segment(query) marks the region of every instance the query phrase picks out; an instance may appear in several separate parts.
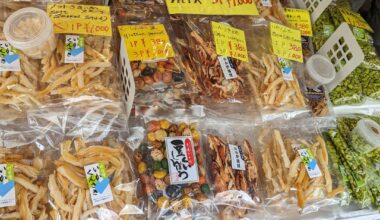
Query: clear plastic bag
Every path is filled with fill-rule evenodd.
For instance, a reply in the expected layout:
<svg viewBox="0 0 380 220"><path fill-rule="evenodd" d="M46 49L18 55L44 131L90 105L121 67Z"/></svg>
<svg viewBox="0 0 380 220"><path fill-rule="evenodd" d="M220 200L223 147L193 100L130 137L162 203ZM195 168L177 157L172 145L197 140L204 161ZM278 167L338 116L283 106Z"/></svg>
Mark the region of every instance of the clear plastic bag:
<svg viewBox="0 0 380 220"><path fill-rule="evenodd" d="M330 36L334 33L335 29L334 23L330 13L330 11L327 7L314 23L313 26L313 32L314 34L313 43L316 50L317 51L320 49Z"/></svg>
<svg viewBox="0 0 380 220"><path fill-rule="evenodd" d="M237 121L225 118L220 118L217 120L208 118L202 125L202 133L206 142L205 146L207 170L211 188L215 196L214 200L214 204L218 207L221 219L238 219L250 216L250 218L263 218L263 209L261 195L259 167L258 161L256 157L255 149L253 149L252 126L243 125Z"/></svg>
<svg viewBox="0 0 380 220"><path fill-rule="evenodd" d="M135 150L134 157L143 187L149 201L148 207L148 219L157 219L168 218L172 219L193 217L206 218L212 218L212 194L206 178L205 163L202 150L201 134L198 128L199 119L195 118L184 111L175 112L171 112L172 114L148 111L144 113L144 119L146 122L146 129L144 141L139 148Z"/></svg>
<svg viewBox="0 0 380 220"><path fill-rule="evenodd" d="M266 4L265 6L263 3L264 1L260 0L254 0L255 3L259 12L260 17L270 21L279 23L284 24L288 24L288 22L286 18L284 10L280 2L280 0L270 0L265 2L270 2L270 5Z"/></svg>
<svg viewBox="0 0 380 220"><path fill-rule="evenodd" d="M111 219L126 219L142 217L144 213L136 196L137 184L126 144L126 131L120 130L119 131L109 132L108 135L97 141L89 141L79 136L66 136L63 142L58 145L59 151L55 150L49 151L47 155L54 162L50 165L51 171L48 178L49 200L52 209L49 214L50 218L55 219L84 219L88 218Z"/></svg>
<svg viewBox="0 0 380 220"><path fill-rule="evenodd" d="M271 215L284 217L289 212L298 208L301 214L305 214L318 211L322 207L339 203L341 199L338 195L344 192L344 187L340 185L340 181L332 178L331 162L328 156L326 144L322 137L313 125L311 120L301 120L284 123L265 124L258 133L257 139L259 145L262 150L262 166L265 178L266 194L265 206ZM297 127L297 134L293 131Z"/></svg>

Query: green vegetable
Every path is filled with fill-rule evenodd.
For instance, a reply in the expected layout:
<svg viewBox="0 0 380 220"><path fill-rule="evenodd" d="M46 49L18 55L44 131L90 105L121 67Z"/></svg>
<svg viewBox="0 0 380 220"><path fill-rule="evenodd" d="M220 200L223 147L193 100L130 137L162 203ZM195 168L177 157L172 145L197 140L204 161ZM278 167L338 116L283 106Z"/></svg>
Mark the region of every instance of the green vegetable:
<svg viewBox="0 0 380 220"><path fill-rule="evenodd" d="M363 75L362 79L363 91L364 95L376 100L380 100L380 71L371 69L363 69Z"/></svg>
<svg viewBox="0 0 380 220"><path fill-rule="evenodd" d="M360 68L357 68L349 75L336 87L330 92L330 98L331 100L334 105L355 104L359 104L363 102L363 98L362 87L360 81Z"/></svg>
<svg viewBox="0 0 380 220"><path fill-rule="evenodd" d="M161 161L161 165L163 169L168 170L168 162L166 158L165 158Z"/></svg>
<svg viewBox="0 0 380 220"><path fill-rule="evenodd" d="M334 32L335 31L335 27L329 12L328 10L325 10L313 25L313 29L314 37L313 41L315 49L319 50L327 40Z"/></svg>
<svg viewBox="0 0 380 220"><path fill-rule="evenodd" d="M152 167L154 171L160 170L161 168L161 162L159 161L154 161Z"/></svg>

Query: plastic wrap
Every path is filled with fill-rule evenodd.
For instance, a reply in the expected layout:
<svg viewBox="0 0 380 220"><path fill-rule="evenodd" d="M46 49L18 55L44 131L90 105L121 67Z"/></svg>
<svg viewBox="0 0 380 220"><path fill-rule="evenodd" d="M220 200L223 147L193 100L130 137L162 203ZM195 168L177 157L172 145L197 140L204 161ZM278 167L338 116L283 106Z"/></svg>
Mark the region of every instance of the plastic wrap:
<svg viewBox="0 0 380 220"><path fill-rule="evenodd" d="M212 213L211 192L206 176L205 163L202 150L201 134L198 129L199 119L193 117L183 112L170 114L169 118L167 114L155 113L151 114L145 113L144 118L146 122L146 136L143 142L139 148L135 150L134 157L143 187L149 201L148 219L176 218L201 217L211 217Z"/></svg>
<svg viewBox="0 0 380 220"><path fill-rule="evenodd" d="M329 9L327 7L327 9L323 11L323 12L313 24L313 32L314 34L313 43L316 51L318 51L332 34L334 33L335 29L334 23L331 16Z"/></svg>
<svg viewBox="0 0 380 220"><path fill-rule="evenodd" d="M50 158L55 162L49 166L52 169L48 178L49 200L52 209L49 214L52 219L84 219L88 218L111 219L128 219L141 216L145 213L140 209L136 195L137 184L130 160L125 138L125 131L111 132L100 141L88 141L79 136L65 137L65 140L56 147L60 150L54 150L49 152Z"/></svg>
<svg viewBox="0 0 380 220"><path fill-rule="evenodd" d="M267 1L259 0L254 0L255 3L259 12L260 17L270 21L279 23L284 24L288 24L283 7L282 6L280 0L271 0ZM264 5L263 2L267 2Z"/></svg>
<svg viewBox="0 0 380 220"><path fill-rule="evenodd" d="M263 216L259 171L257 155L254 151L252 135L253 129L249 126L223 118L223 120L213 120L207 119L205 123L202 123L204 139L207 143L205 148L206 156L207 171L210 181L211 189L215 195L214 202L218 207L221 219L239 219L249 216L249 218L262 218Z"/></svg>
<svg viewBox="0 0 380 220"><path fill-rule="evenodd" d="M274 216L283 216L289 211L294 210L297 206L301 214L305 214L317 211L322 207L339 203L340 201L338 194L344 193L344 187L340 185L340 181L332 178L331 162L327 152L326 144L321 136L316 130L309 120L295 122L281 123L281 125L275 125L267 124L258 132L258 141L262 151L263 170L265 178L266 194L265 207ZM293 130L294 127L298 129L296 134Z"/></svg>

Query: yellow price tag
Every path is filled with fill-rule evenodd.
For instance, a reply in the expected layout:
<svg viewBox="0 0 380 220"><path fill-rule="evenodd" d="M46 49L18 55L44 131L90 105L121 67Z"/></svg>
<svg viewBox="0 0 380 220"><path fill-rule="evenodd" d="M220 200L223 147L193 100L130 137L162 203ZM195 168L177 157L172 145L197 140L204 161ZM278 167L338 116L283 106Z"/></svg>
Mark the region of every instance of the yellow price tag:
<svg viewBox="0 0 380 220"><path fill-rule="evenodd" d="M259 15L255 2L252 0L165 0L168 8L169 14L192 14L215 15Z"/></svg>
<svg viewBox="0 0 380 220"><path fill-rule="evenodd" d="M270 27L271 37L274 54L282 58L297 61L303 63L303 58L301 40L301 31L294 29L275 23L271 22Z"/></svg>
<svg viewBox="0 0 380 220"><path fill-rule="evenodd" d="M217 54L223 56L232 57L243 61L248 62L248 54L246 44L245 34L244 31L231 27L227 25L216 22L211 22L214 39L214 42L216 46L216 50Z"/></svg>
<svg viewBox="0 0 380 220"><path fill-rule="evenodd" d="M340 11L343 17L348 24L356 27L364 29L368 31L373 32L373 30L366 21L362 18L360 14L354 12L343 8L340 8Z"/></svg>
<svg viewBox="0 0 380 220"><path fill-rule="evenodd" d="M106 6L84 5L74 4L48 4L47 8L47 12L52 21L54 25L54 33L83 34L106 36L112 36L112 31L110 13L110 8Z"/></svg>
<svg viewBox="0 0 380 220"><path fill-rule="evenodd" d="M310 15L308 11L306 10L289 8L285 8L285 12L287 19L291 26L292 27L301 31L301 35L304 36L309 36L309 37L313 36L311 22Z"/></svg>
<svg viewBox="0 0 380 220"><path fill-rule="evenodd" d="M174 52L167 33L163 24L153 24L151 25L128 25L118 26L119 31L121 36L124 40L128 55L129 61L148 60L163 59L175 56L174 55Z"/></svg>

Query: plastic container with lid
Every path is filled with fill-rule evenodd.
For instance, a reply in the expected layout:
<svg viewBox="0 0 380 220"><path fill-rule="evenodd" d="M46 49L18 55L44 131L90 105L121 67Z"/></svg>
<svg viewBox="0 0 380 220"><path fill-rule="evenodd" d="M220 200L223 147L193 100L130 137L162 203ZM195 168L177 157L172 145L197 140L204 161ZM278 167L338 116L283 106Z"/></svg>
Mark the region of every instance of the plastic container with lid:
<svg viewBox="0 0 380 220"><path fill-rule="evenodd" d="M334 67L332 63L325 57L321 55L315 54L308 59L306 63L306 75L305 73L306 86L311 89L330 83L335 77L336 76L336 72Z"/></svg>
<svg viewBox="0 0 380 220"><path fill-rule="evenodd" d="M24 52L28 57L36 59L40 59L51 54L56 47L56 41L53 29L53 24L46 12L40 9L32 7L28 7L19 10L15 12L10 16L7 19L4 25L4 34L7 41L16 48Z"/></svg>
<svg viewBox="0 0 380 220"><path fill-rule="evenodd" d="M351 134L351 145L354 147L357 152L365 154L370 152L378 148L380 148L380 125L374 121L370 119L361 119L357 124L357 125Z"/></svg>

